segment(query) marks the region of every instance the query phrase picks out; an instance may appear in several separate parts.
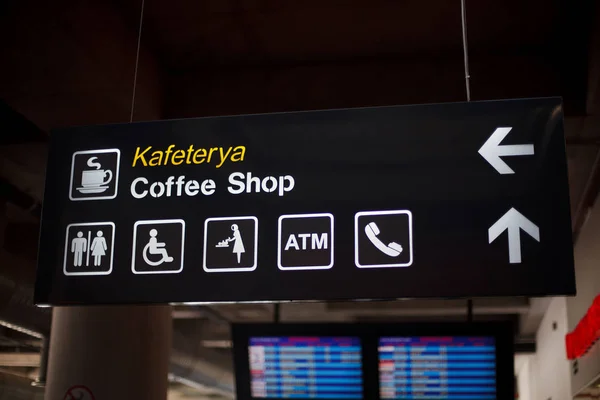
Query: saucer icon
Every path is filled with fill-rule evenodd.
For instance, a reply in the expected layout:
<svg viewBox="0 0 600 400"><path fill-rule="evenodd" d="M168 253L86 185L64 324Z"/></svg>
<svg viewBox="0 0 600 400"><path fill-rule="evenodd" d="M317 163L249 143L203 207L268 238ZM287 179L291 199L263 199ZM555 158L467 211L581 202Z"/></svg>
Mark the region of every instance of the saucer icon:
<svg viewBox="0 0 600 400"><path fill-rule="evenodd" d="M80 187L76 188L76 190L83 194L91 194L102 193L108 189L108 186L99 186L97 187Z"/></svg>

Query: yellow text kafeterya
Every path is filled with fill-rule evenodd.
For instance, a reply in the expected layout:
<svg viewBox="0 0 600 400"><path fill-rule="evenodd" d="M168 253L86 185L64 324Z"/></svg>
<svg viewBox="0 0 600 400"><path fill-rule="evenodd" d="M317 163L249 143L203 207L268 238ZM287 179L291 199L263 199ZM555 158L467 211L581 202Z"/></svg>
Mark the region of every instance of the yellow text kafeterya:
<svg viewBox="0 0 600 400"><path fill-rule="evenodd" d="M137 147L132 164L133 167L140 166L148 167L189 164L209 164L214 163L216 168L220 168L226 161L235 162L239 162L244 161L246 146L215 147L209 148L194 148L194 145L190 145L186 150L182 149L176 149L175 145L171 144L165 150L155 149L151 145L145 148Z"/></svg>

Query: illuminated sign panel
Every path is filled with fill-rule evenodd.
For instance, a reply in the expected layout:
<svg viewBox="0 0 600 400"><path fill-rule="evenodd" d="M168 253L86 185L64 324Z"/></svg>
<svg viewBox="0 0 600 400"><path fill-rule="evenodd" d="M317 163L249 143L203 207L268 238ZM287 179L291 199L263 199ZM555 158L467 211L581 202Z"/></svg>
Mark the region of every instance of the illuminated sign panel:
<svg viewBox="0 0 600 400"><path fill-rule="evenodd" d="M423 398L448 400L455 399L497 400L496 377L497 373L495 341L493 337L382 337L379 341L379 365L380 399L410 400Z"/></svg>
<svg viewBox="0 0 600 400"><path fill-rule="evenodd" d="M42 304L91 304L372 299L505 295L561 295L574 293L573 263L562 111L560 99L523 100L389 107L178 120L67 129L52 133L48 164L35 301Z"/></svg>
<svg viewBox="0 0 600 400"><path fill-rule="evenodd" d="M253 398L272 398L277 399L288 398L325 399L364 399L363 388L361 340L355 337L254 337L250 339L249 350L250 375L251 379L251 394Z"/></svg>

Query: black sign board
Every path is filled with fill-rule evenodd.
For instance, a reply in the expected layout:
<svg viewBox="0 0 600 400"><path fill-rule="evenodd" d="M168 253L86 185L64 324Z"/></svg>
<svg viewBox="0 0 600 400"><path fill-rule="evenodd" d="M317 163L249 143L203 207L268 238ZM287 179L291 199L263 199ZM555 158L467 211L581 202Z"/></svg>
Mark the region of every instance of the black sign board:
<svg viewBox="0 0 600 400"><path fill-rule="evenodd" d="M562 295L575 293L569 200L561 102L556 98L390 107L178 120L68 129L52 133L43 214L36 293L37 304L73 304L375 299L520 295Z"/></svg>

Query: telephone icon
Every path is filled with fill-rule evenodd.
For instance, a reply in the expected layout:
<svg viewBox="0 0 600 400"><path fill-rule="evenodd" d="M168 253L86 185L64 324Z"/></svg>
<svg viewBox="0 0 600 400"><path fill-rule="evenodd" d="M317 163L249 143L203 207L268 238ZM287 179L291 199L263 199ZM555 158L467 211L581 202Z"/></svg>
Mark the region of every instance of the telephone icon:
<svg viewBox="0 0 600 400"><path fill-rule="evenodd" d="M379 239L380 230L375 222L369 222L365 227L365 232L367 237L374 246L379 250L385 254L391 257L398 257L402 253L403 249L401 245L395 242L392 242L387 245Z"/></svg>

